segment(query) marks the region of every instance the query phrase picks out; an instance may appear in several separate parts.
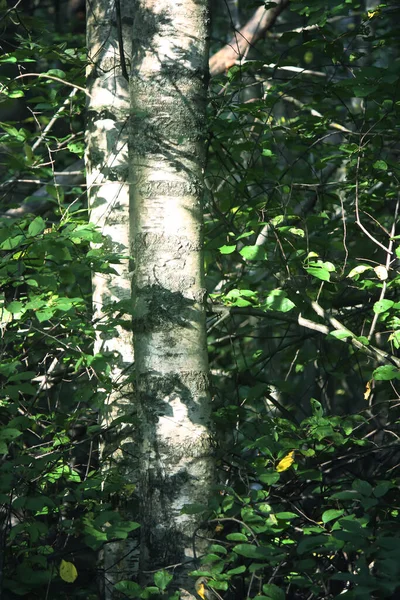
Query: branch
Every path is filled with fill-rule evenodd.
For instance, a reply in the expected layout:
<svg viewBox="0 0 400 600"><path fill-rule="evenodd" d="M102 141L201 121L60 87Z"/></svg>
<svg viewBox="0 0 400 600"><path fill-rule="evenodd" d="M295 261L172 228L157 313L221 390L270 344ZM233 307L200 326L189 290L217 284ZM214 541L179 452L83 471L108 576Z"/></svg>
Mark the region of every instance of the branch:
<svg viewBox="0 0 400 600"><path fill-rule="evenodd" d="M53 202L48 199L49 195L46 189L48 185L64 187L65 186L73 187L83 184L85 180L84 173L84 161L81 159L72 164L51 180L40 188L25 202L19 208L11 208L4 212L5 216L19 218L31 213L36 214L42 214L52 206Z"/></svg>
<svg viewBox="0 0 400 600"><path fill-rule="evenodd" d="M221 305L208 305L207 309L214 314L227 315L243 315L283 321L292 324L296 324L322 334L327 335L335 331L343 331L348 332L347 338L335 338L343 342L351 344L355 348L382 364L391 363L400 369L400 359L382 350L371 345L367 345L360 342L355 334L334 317L330 317L320 305L316 302L312 302L311 306L314 311L327 322L331 325L332 329L327 326L302 317L301 312L296 319L284 313L277 313L249 307L232 307Z"/></svg>
<svg viewBox="0 0 400 600"><path fill-rule="evenodd" d="M228 44L227 44L211 57L209 63L210 75L213 77L222 73L234 65L236 61L245 58L251 46L255 44L259 39L263 37L267 30L271 28L280 14L289 5L289 0L278 0L277 5L267 10L263 7L258 8L251 19L238 31L234 35Z"/></svg>

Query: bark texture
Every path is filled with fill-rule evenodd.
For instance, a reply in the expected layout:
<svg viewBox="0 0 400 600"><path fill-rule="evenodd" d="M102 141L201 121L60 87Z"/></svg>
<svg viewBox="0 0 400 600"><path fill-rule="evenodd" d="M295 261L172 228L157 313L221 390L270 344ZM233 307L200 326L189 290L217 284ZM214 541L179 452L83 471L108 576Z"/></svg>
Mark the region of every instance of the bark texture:
<svg viewBox="0 0 400 600"><path fill-rule="evenodd" d="M131 14L132 9L130 0L120 0L120 16L117 11L115 0L87 0L87 42L88 52L87 87L90 94L87 109L87 143L86 164L90 221L99 227L106 238L109 251L125 256L118 265L113 265L117 274L93 274L93 293L94 315L98 329L95 352L109 352L118 358L112 373L112 391L98 390L105 397L101 418L102 426L108 429L101 450L101 460L106 486L112 481L118 491L113 493L112 502L126 520L135 520L137 513L132 495L136 478L135 450L132 433L132 385L133 343L129 316L123 315L127 328L121 324L112 324L115 303L125 301L129 307L132 280L128 258L130 250L129 215L128 156L129 86L124 73L122 55L129 61L132 23ZM137 541L129 538L105 545L103 560L104 573L102 597L107 600L113 597L113 586L118 581L131 578L137 569ZM112 422L122 416L122 424L115 426ZM126 313L125 309L118 306L118 312Z"/></svg>
<svg viewBox="0 0 400 600"><path fill-rule="evenodd" d="M141 572L179 564L175 572L176 584L187 591L190 586L186 573L193 569L194 547L200 548L195 532L199 524L199 516L180 513L185 504L207 503L214 474L211 452L210 405L206 346L202 252L202 202L207 72L208 0L136 0L134 4L133 51L131 84L132 134L130 142L131 164L131 217L135 268L133 324L140 425Z"/></svg>

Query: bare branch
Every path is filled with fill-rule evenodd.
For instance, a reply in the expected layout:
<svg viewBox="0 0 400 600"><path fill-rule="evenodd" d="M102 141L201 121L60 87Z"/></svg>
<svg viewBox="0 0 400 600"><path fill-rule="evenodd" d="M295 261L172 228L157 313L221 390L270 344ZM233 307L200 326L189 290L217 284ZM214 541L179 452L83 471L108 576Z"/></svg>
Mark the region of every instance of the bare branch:
<svg viewBox="0 0 400 600"><path fill-rule="evenodd" d="M280 14L289 5L289 0L279 0L276 6L267 10L263 7L258 8L251 19L238 31L235 34L228 44L227 44L211 57L209 63L209 67L211 78L222 73L234 65L236 61L245 58L251 46L255 44L273 25Z"/></svg>

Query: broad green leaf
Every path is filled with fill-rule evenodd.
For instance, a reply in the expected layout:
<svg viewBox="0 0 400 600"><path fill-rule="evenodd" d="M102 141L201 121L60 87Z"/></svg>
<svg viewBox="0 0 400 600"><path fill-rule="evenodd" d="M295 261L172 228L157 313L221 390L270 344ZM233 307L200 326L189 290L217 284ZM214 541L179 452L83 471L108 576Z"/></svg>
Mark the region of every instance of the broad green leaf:
<svg viewBox="0 0 400 600"><path fill-rule="evenodd" d="M242 565L240 566L227 571L227 575L235 575L243 573L246 571L246 566L244 565Z"/></svg>
<svg viewBox="0 0 400 600"><path fill-rule="evenodd" d="M262 156L267 157L273 157L274 155L274 153L269 149L264 148L262 151Z"/></svg>
<svg viewBox="0 0 400 600"><path fill-rule="evenodd" d="M329 336L333 337L337 339L341 340L354 337L352 333L349 331L345 329L341 329L339 330L334 330L329 333Z"/></svg>
<svg viewBox="0 0 400 600"><path fill-rule="evenodd" d="M262 586L262 590L266 597L267 598L271 600L285 600L286 595L284 591L276 585L275 584L267 583Z"/></svg>
<svg viewBox="0 0 400 600"><path fill-rule="evenodd" d="M290 227L288 231L292 234L302 238L304 238L305 235L304 230L298 228L292 227Z"/></svg>
<svg viewBox="0 0 400 600"><path fill-rule="evenodd" d="M376 368L373 372L372 376L374 380L379 381L388 381L394 379L400 379L400 369L397 368L391 365L383 365Z"/></svg>
<svg viewBox="0 0 400 600"><path fill-rule="evenodd" d="M11 250L16 248L26 239L24 235L16 235L18 236L11 237L7 239L0 245L0 249L5 250Z"/></svg>
<svg viewBox="0 0 400 600"><path fill-rule="evenodd" d="M324 535L311 535L309 536L304 536L299 543L297 549L298 554L302 554L309 553L316 550L316 549L324 546L328 539L328 536Z"/></svg>
<svg viewBox="0 0 400 600"><path fill-rule="evenodd" d="M271 553L267 548L254 545L250 544L239 544L234 547L232 551L239 555L247 558L260 559L266 559Z"/></svg>
<svg viewBox="0 0 400 600"><path fill-rule="evenodd" d="M32 237L42 233L45 229L46 225L42 217L38 216L30 223L30 224L28 228L28 235Z"/></svg>
<svg viewBox="0 0 400 600"><path fill-rule="evenodd" d="M252 229L251 231L247 232L245 232L241 234L235 238L237 241L245 238L249 237L255 233Z"/></svg>
<svg viewBox="0 0 400 600"><path fill-rule="evenodd" d="M57 77L61 79L65 79L66 75L66 74L63 70L59 69L50 69L44 74L46 74Z"/></svg>
<svg viewBox="0 0 400 600"><path fill-rule="evenodd" d="M305 270L312 276L318 279L329 282L330 280L330 273L327 269L323 268L315 267L306 267Z"/></svg>
<svg viewBox="0 0 400 600"><path fill-rule="evenodd" d="M258 246L254 245L252 246L247 246L243 247L240 251L241 256L247 260L252 261L266 260L267 256L264 246Z"/></svg>
<svg viewBox="0 0 400 600"><path fill-rule="evenodd" d="M352 487L353 489L359 492L364 496L371 496L373 489L371 485L366 481L358 479L357 479L353 482Z"/></svg>
<svg viewBox="0 0 400 600"><path fill-rule="evenodd" d="M157 587L161 590L164 591L168 586L171 581L172 581L173 577L172 573L166 570L162 570L157 572L154 574L154 582Z"/></svg>
<svg viewBox="0 0 400 600"><path fill-rule="evenodd" d="M377 498L381 498L382 497L391 489L395 487L395 486L392 482L388 481L384 481L379 483L378 484L373 491L373 495Z"/></svg>
<svg viewBox="0 0 400 600"><path fill-rule="evenodd" d="M55 310L53 309L49 308L47 309L38 311L35 313L37 318L39 322L43 322L52 318L54 314Z"/></svg>
<svg viewBox="0 0 400 600"><path fill-rule="evenodd" d="M333 520L334 520L343 515L344 511L343 509L330 509L325 511L322 515L322 522L325 524Z"/></svg>
<svg viewBox="0 0 400 600"><path fill-rule="evenodd" d="M247 542L247 536L241 533L229 533L231 534L227 534L226 539L230 541L242 541Z"/></svg>
<svg viewBox="0 0 400 600"><path fill-rule="evenodd" d="M373 308L374 313L379 314L383 313L389 310L394 304L395 303L391 300L385 299L377 301L374 305Z"/></svg>
<svg viewBox="0 0 400 600"><path fill-rule="evenodd" d="M280 520L291 520L299 517L299 515L292 512L282 511L284 512L281 512L275 513L275 517Z"/></svg>
<svg viewBox="0 0 400 600"><path fill-rule="evenodd" d="M269 473L261 473L259 476L259 480L263 483L264 483L268 485L272 485L277 482L280 478L280 474L277 472L273 472Z"/></svg>
<svg viewBox="0 0 400 600"><path fill-rule="evenodd" d="M383 160L378 160L373 164L373 168L375 169L387 171L388 167L387 163Z"/></svg>
<svg viewBox="0 0 400 600"><path fill-rule="evenodd" d="M236 245L226 245L219 247L220 254L229 254L233 253L236 249Z"/></svg>
<svg viewBox="0 0 400 600"><path fill-rule="evenodd" d="M269 293L263 306L264 308L281 312L286 313L293 309L295 305L287 296L286 292L280 289L275 289Z"/></svg>
<svg viewBox="0 0 400 600"><path fill-rule="evenodd" d="M141 586L137 583L132 581L124 580L115 584L114 587L115 590L122 593L125 597L132 598L140 598L143 590Z"/></svg>
<svg viewBox="0 0 400 600"><path fill-rule="evenodd" d="M0 63L15 63L17 62L17 58L15 56L8 54L4 54L0 59Z"/></svg>
<svg viewBox="0 0 400 600"><path fill-rule="evenodd" d="M18 301L14 301L7 305L7 309L10 313L14 314L18 313L22 311L24 307L24 305L22 302Z"/></svg>
<svg viewBox="0 0 400 600"><path fill-rule="evenodd" d="M227 554L227 551L225 547L219 544L213 544L209 547L209 551L214 553L223 554Z"/></svg>

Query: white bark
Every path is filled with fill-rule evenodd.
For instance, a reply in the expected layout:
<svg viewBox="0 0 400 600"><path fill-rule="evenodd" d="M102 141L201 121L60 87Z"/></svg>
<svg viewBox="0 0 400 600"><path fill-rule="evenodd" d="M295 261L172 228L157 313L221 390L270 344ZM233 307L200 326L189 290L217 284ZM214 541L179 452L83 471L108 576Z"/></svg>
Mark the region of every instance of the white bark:
<svg viewBox="0 0 400 600"><path fill-rule="evenodd" d="M109 250L127 257L130 251L129 234L128 136L129 102L128 81L124 78L121 66L121 50L118 40L118 23L115 0L87 1L87 42L88 52L87 85L90 96L87 108L87 147L86 162L90 221L98 226L106 237ZM124 300L129 301L131 297L131 276L129 259L125 258L117 265L113 265L118 274L93 274L93 295L94 315L98 328L95 352L109 352L118 357L112 372L113 390L109 392L97 390L105 396L101 420L103 427L112 427L105 437L101 451L101 461L106 487L108 481L120 481L120 498L114 493L112 500L125 520L135 520L130 491L135 480L135 468L132 457L134 452L131 425L123 424L113 428L112 423L117 417L126 417L128 423L132 416L132 388L131 377L133 358L133 345L129 316L125 317L128 328L110 325L111 315L106 313L111 304ZM113 585L120 580L129 579L135 571L137 541L129 539L105 545L103 554L104 582L105 587L103 597L107 600L113 597ZM129 62L131 21L130 17L131 3L127 0L121 0L122 31L125 44L123 49Z"/></svg>
<svg viewBox="0 0 400 600"><path fill-rule="evenodd" d="M130 145L132 175L131 216L135 268L133 321L141 447L140 455L141 535L141 573L183 562L185 568L174 570L178 586L188 588L185 571L193 569L193 541L199 550L198 539L192 539L200 517L181 514L182 506L192 503L207 503L214 476L211 453L210 402L208 387L202 253L202 210L201 201L204 157L208 8L206 0L135 0L134 5L132 80L131 90L132 130Z"/></svg>

